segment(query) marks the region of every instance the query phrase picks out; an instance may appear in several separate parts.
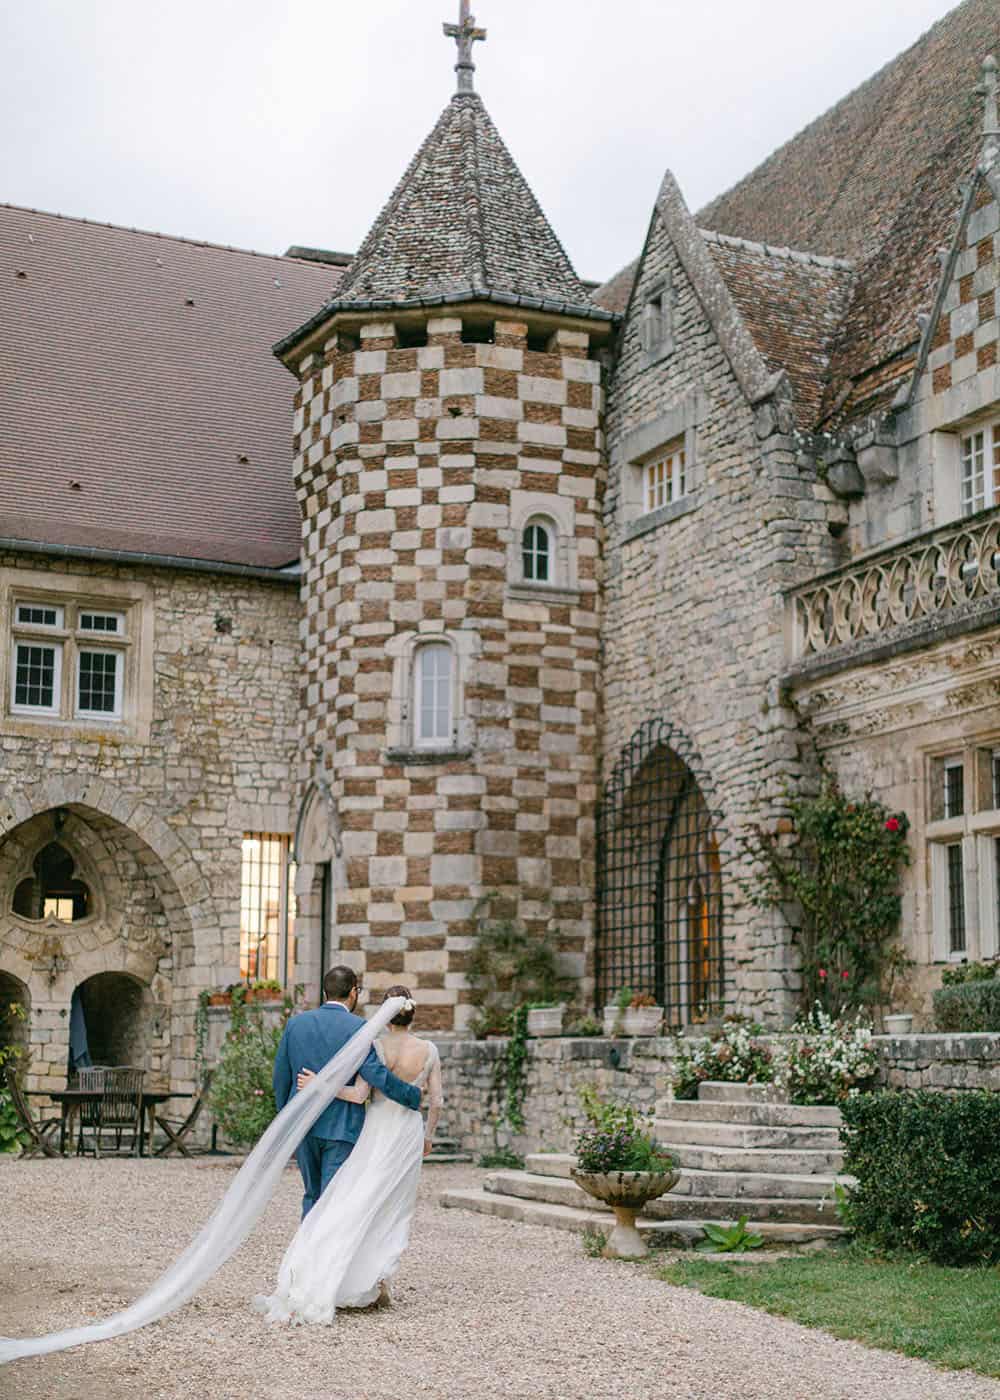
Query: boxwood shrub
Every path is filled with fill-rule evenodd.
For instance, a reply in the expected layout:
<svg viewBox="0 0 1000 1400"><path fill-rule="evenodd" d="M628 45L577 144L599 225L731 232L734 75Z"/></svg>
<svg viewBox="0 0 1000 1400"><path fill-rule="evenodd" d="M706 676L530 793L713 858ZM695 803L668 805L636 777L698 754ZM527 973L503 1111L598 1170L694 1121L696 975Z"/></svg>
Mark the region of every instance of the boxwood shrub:
<svg viewBox="0 0 1000 1400"><path fill-rule="evenodd" d="M988 980L974 980L954 985L946 985L935 991L933 997L934 1018L937 1029L944 1032L1000 1032L1000 979L992 978Z"/></svg>
<svg viewBox="0 0 1000 1400"><path fill-rule="evenodd" d="M857 1096L842 1104L845 1171L858 1178L845 1208L849 1225L861 1239L882 1249L907 1249L919 1252L937 1262L962 1265L1000 1262L1000 1095L980 1090L954 1094L891 1091Z"/></svg>

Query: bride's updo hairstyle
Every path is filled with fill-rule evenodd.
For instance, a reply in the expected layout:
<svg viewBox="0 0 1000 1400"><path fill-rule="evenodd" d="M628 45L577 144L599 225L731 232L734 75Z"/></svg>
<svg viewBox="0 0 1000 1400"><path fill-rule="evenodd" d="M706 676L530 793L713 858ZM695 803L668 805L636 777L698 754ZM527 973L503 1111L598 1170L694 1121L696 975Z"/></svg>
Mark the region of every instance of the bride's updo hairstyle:
<svg viewBox="0 0 1000 1400"><path fill-rule="evenodd" d="M403 1009L391 1020L390 1024L404 1028L409 1027L414 1018L416 1007L412 999L409 989L401 985L397 985L387 989L383 1001L396 997L405 997L410 1005Z"/></svg>

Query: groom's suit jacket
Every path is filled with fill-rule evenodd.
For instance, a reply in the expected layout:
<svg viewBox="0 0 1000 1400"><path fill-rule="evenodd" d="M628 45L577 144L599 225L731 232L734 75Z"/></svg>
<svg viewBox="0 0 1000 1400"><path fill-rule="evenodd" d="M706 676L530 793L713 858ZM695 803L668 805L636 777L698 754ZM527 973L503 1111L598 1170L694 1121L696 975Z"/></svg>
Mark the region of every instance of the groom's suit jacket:
<svg viewBox="0 0 1000 1400"><path fill-rule="evenodd" d="M285 1028L276 1056L273 1075L274 1094L279 1112L295 1092L298 1073L304 1068L318 1072L366 1022L338 1003L325 1003L318 1008L292 1017ZM365 1108L361 1105L335 1099L318 1118L309 1132L312 1136L334 1141L356 1142L363 1127ZM359 1070L361 1077L387 1097L408 1108L419 1109L421 1090L396 1076L380 1061L373 1047Z"/></svg>

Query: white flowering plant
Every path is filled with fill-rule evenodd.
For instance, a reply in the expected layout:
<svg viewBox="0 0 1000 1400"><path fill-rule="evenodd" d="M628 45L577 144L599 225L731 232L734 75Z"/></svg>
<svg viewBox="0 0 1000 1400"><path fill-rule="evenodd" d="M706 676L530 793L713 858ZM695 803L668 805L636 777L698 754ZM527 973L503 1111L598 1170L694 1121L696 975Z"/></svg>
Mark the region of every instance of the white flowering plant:
<svg viewBox="0 0 1000 1400"><path fill-rule="evenodd" d="M792 1103L800 1105L836 1104L857 1093L875 1087L878 1064L872 1044L872 1027L863 1016L833 1018L817 1003L810 1014L794 1024L787 1040L782 1074Z"/></svg>
<svg viewBox="0 0 1000 1400"><path fill-rule="evenodd" d="M775 1080L777 1067L774 1050L762 1037L763 1026L742 1017L730 1017L726 1022L721 1033L709 1042L691 1044L681 1040L675 1041L673 1089L676 1099L695 1099L700 1085L703 1081L719 1081L749 1083L770 1083Z"/></svg>

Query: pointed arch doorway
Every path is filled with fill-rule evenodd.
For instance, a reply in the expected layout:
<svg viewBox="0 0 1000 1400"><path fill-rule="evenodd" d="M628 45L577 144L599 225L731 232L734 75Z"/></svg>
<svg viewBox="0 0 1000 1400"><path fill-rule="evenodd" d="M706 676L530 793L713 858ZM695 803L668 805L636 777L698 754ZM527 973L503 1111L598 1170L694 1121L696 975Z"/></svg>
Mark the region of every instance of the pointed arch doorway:
<svg viewBox="0 0 1000 1400"><path fill-rule="evenodd" d="M700 1022L719 1010L724 997L722 872L716 824L696 775L683 756L684 742L664 720L644 722L626 744L604 789L598 819L596 986L598 1007L610 1003L621 986L651 994L665 1009L668 1026Z"/></svg>

